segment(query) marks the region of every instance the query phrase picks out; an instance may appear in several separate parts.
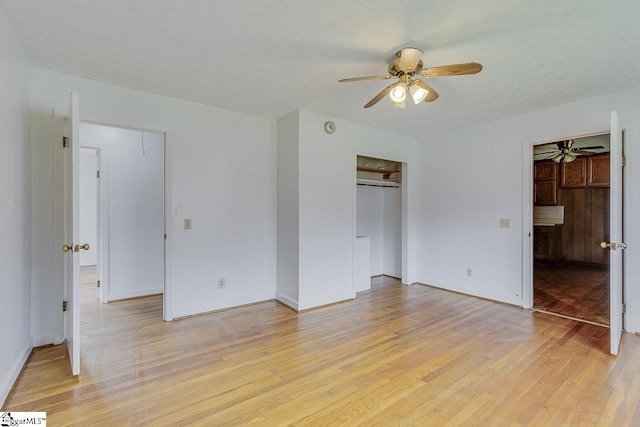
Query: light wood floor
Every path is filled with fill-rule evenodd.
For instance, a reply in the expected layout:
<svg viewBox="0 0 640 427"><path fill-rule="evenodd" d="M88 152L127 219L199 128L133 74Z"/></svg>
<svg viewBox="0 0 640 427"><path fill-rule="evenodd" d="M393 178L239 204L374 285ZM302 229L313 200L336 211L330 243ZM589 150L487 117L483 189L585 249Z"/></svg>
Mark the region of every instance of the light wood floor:
<svg viewBox="0 0 640 427"><path fill-rule="evenodd" d="M405 287L395 280L380 278L356 300L298 314L274 301L166 323L160 321L162 311L161 296L102 305L85 301L82 314L82 375L71 378L64 346L47 347L36 350L4 409L14 411L47 411L49 425L264 425L268 426L389 425L543 425L637 425L640 420L640 337L624 333L620 357L613 357L608 354L608 329L419 285Z"/></svg>
<svg viewBox="0 0 640 427"><path fill-rule="evenodd" d="M609 271L607 265L583 265L565 262L558 264L541 263L537 261L534 265L534 307L540 309L606 325L609 325Z"/></svg>

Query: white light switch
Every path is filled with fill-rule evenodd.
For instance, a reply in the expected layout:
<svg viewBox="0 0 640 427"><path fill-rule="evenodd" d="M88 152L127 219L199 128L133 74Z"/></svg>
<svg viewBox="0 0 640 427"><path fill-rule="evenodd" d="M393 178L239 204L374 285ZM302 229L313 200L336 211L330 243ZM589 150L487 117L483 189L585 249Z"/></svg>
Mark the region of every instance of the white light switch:
<svg viewBox="0 0 640 427"><path fill-rule="evenodd" d="M184 219L184 229L186 230L190 230L191 228L191 219Z"/></svg>
<svg viewBox="0 0 640 427"><path fill-rule="evenodd" d="M510 228L510 220L508 219L501 218L500 221L500 228Z"/></svg>

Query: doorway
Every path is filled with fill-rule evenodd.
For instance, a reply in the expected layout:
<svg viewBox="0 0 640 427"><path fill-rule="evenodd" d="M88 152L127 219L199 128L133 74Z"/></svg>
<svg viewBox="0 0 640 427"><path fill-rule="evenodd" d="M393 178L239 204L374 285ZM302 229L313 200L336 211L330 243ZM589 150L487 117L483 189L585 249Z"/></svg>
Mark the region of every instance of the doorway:
<svg viewBox="0 0 640 427"><path fill-rule="evenodd" d="M103 303L155 295L164 294L165 251L164 246L164 156L165 150L164 133L129 129L90 123L80 123L80 237L83 242L94 242L84 258L80 258L83 300L93 295ZM86 288L93 283L96 288L93 292Z"/></svg>
<svg viewBox="0 0 640 427"><path fill-rule="evenodd" d="M362 260L368 265L364 267L359 282L363 285L354 287L356 292L369 289L371 285L371 277L384 276L402 279L403 203L403 163L391 160L358 155L356 159L357 164L356 185L356 229L355 258L360 254L365 253L364 257L369 259ZM354 270L359 271L358 264Z"/></svg>
<svg viewBox="0 0 640 427"><path fill-rule="evenodd" d="M534 180L533 185L533 309L605 326L609 325L610 314L609 275L609 252L600 247L600 242L609 241L609 230L610 134L602 134L553 142L534 146L533 155Z"/></svg>

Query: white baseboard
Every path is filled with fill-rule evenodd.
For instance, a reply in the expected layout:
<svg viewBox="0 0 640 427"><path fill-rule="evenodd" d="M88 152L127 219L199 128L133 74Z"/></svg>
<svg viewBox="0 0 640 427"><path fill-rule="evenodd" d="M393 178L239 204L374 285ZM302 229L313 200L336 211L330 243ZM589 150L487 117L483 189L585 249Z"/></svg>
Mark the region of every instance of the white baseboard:
<svg viewBox="0 0 640 427"><path fill-rule="evenodd" d="M19 356L14 362L8 371L3 375L2 382L0 385L0 407L4 407L5 402L14 384L28 359L33 347L27 344Z"/></svg>
<svg viewBox="0 0 640 427"><path fill-rule="evenodd" d="M115 293L111 293L108 297L108 301L114 301L133 298L140 297L157 294L162 294L165 289L161 287L159 288L153 288L134 290L125 292Z"/></svg>
<svg viewBox="0 0 640 427"><path fill-rule="evenodd" d="M33 347L37 347L50 344L59 344L60 342L56 343L53 335L44 335L46 336L37 337L33 338Z"/></svg>
<svg viewBox="0 0 640 427"><path fill-rule="evenodd" d="M276 296L276 300L289 307L296 311L298 311L298 301L291 298L283 294L277 292Z"/></svg>
<svg viewBox="0 0 640 427"><path fill-rule="evenodd" d="M356 293L352 290L346 290L340 294L334 293L329 295L329 299L325 294L319 298L311 299L301 302L303 303L298 302L298 311L306 310L308 309L320 307L332 304L352 300L356 298Z"/></svg>
<svg viewBox="0 0 640 427"><path fill-rule="evenodd" d="M216 312L222 310L230 309L263 302L274 300L274 290L269 289L258 293L253 293L249 298L246 294L234 296L228 299L211 301L205 298L200 298L197 303L187 306L176 306L172 307L173 320L191 316Z"/></svg>

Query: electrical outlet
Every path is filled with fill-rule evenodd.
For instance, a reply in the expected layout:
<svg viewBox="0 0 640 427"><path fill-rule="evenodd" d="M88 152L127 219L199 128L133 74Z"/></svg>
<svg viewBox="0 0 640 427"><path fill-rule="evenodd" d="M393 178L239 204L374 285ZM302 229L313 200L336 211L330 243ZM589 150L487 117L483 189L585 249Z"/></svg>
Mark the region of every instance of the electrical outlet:
<svg viewBox="0 0 640 427"><path fill-rule="evenodd" d="M509 219L501 218L500 221L500 228L510 228L510 221Z"/></svg>
<svg viewBox="0 0 640 427"><path fill-rule="evenodd" d="M471 268L467 268L466 271L466 275L469 277L473 276L472 275L472 270Z"/></svg>
<svg viewBox="0 0 640 427"><path fill-rule="evenodd" d="M191 228L191 219L184 219L184 229L186 230L190 230Z"/></svg>
<svg viewBox="0 0 640 427"><path fill-rule="evenodd" d="M222 289L225 288L225 279L223 276L222 278L218 278L218 289Z"/></svg>

